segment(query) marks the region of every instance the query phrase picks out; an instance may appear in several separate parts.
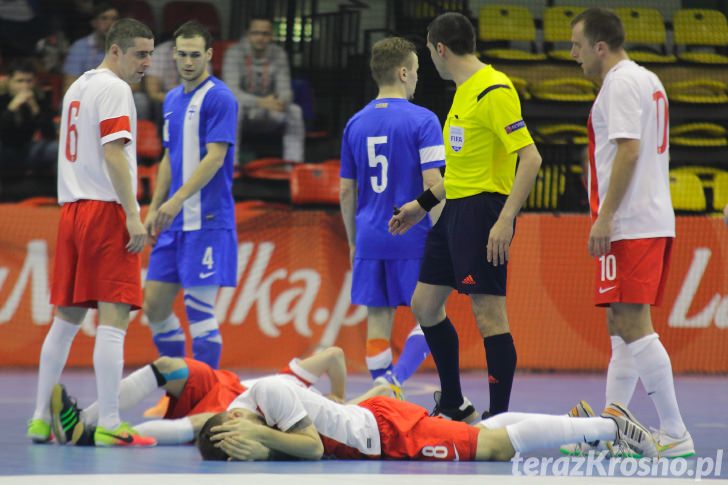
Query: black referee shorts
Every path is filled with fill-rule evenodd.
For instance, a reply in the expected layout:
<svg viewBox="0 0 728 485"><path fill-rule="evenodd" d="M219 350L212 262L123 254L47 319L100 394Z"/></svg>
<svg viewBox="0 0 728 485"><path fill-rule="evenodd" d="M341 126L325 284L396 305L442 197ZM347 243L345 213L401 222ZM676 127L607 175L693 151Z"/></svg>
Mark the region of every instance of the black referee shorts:
<svg viewBox="0 0 728 485"><path fill-rule="evenodd" d="M487 261L487 243L490 230L498 218L507 197L502 194L484 192L473 196L447 200L440 218L428 235L418 281L434 285L449 286L464 294L486 294L506 296L507 264L495 267Z"/></svg>

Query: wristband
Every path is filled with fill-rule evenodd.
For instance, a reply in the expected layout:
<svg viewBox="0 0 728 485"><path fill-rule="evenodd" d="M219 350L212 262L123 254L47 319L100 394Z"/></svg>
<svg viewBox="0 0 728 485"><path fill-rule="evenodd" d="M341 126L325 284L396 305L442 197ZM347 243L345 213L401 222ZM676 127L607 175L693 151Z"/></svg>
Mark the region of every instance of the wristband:
<svg viewBox="0 0 728 485"><path fill-rule="evenodd" d="M427 212L428 212L440 202L430 189L427 189L416 199L420 206Z"/></svg>

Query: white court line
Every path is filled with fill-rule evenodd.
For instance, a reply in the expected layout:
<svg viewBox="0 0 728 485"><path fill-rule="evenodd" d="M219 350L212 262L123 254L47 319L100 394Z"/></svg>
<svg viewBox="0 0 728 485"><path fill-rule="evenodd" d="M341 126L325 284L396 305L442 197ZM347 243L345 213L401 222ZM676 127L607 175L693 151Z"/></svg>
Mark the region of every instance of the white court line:
<svg viewBox="0 0 728 485"><path fill-rule="evenodd" d="M440 475L328 474L237 474L136 474L114 475L40 475L0 477L0 485L35 485L39 483L50 483L54 485L95 485L99 483L106 485L128 485L132 481L137 485L172 483L176 485L238 485L242 483L260 485L290 485L294 480L297 485L361 484L366 485L440 485L456 481L458 485L482 485L486 483L496 483L506 485L581 485L587 481L591 485L665 485L665 478L584 477L524 476L494 475L487 474L477 475ZM669 479L669 485L684 485L698 483L691 479ZM728 485L728 480L721 479L717 480L710 479L708 485Z"/></svg>

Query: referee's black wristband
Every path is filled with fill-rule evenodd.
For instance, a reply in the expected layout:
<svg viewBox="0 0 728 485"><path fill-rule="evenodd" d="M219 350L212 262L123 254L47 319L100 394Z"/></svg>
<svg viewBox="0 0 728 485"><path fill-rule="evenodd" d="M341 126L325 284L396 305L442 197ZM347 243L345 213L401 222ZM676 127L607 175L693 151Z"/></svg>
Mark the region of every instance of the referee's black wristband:
<svg viewBox="0 0 728 485"><path fill-rule="evenodd" d="M428 212L440 202L430 189L427 189L416 199L419 204L424 210Z"/></svg>

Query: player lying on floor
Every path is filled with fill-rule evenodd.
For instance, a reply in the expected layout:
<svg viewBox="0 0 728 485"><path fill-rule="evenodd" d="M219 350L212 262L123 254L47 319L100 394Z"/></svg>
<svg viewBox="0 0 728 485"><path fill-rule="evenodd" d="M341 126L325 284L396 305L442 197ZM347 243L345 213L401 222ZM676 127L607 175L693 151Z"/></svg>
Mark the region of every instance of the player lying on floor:
<svg viewBox="0 0 728 485"><path fill-rule="evenodd" d="M615 453L628 448L642 456L652 457L657 455L654 441L649 431L634 418L630 412L618 403L612 403L604 411L601 417L585 418L509 412L490 417L474 426L437 417L430 417L425 409L415 404L386 397L374 397L353 405L342 405L329 400L307 389L279 379L263 378L256 382L229 405L228 411L218 414L205 423L198 437L198 447L204 460L262 460L286 458L316 460L325 457L349 459L371 458L412 460L489 461L506 461L516 454L544 448L555 448L567 442L610 440Z"/></svg>
<svg viewBox="0 0 728 485"><path fill-rule="evenodd" d="M148 421L134 426L135 432L156 439L159 445L183 444L193 441L203 424L213 415L226 409L231 402L258 379L252 379L241 382L239 376L230 371L213 369L205 363L192 359L163 357L135 371L122 380L120 390L120 410L133 407L162 387L171 399L164 419ZM331 393L326 398L339 402L344 402L347 372L343 350L337 347L331 347L306 359L293 359L275 377L298 386L310 387L323 375L329 375ZM98 415L98 404L94 403L82 410L78 409L75 401L66 392L64 387L59 384L53 390L51 404L53 431L59 444L93 445L93 431ZM372 389L359 399L380 395L394 395L389 386L380 386Z"/></svg>

